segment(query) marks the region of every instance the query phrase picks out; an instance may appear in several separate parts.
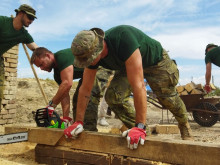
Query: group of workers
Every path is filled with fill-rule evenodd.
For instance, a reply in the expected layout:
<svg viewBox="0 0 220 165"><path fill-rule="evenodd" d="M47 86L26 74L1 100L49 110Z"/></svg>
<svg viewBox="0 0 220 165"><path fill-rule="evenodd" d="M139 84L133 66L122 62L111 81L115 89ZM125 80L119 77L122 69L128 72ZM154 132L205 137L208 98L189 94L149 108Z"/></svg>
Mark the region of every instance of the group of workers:
<svg viewBox="0 0 220 165"><path fill-rule="evenodd" d="M187 111L185 105L177 93L176 88L179 78L179 73L176 62L170 58L167 52L158 41L148 36L140 30L132 26L124 25L113 27L106 31L99 28L95 28L80 31L72 41L71 48L67 48L54 53L44 47L38 47L31 36L24 27L28 27L36 18L36 12L30 5L24 4L14 11L17 13L15 18L4 16L0 16L0 96L0 105L3 98L4 80L4 63L3 54L12 47L19 43L25 43L29 49L33 51L31 58L31 62L42 70L50 72L53 70L54 74L54 80L60 85L55 95L48 104L47 109L52 114L58 104L61 103L63 113L62 120L68 126L64 131L66 138L75 138L84 130L97 131L98 109L100 98L104 97L109 107L128 129L121 134L127 139L129 149L136 149L139 143L143 145L147 135L146 132L147 125L146 121L147 103L147 98L144 79L146 79L150 87L163 107L169 109L177 120L182 140L193 140L191 129L188 120ZM211 67L211 62L220 67L220 46L213 44L208 44L205 50L206 74L206 84L204 89L210 93ZM70 97L69 92L74 79L79 79L78 85L74 94L72 103L73 107L73 116L69 117L70 109ZM134 102L134 107L129 100L132 91ZM112 77L111 81L108 80Z"/></svg>

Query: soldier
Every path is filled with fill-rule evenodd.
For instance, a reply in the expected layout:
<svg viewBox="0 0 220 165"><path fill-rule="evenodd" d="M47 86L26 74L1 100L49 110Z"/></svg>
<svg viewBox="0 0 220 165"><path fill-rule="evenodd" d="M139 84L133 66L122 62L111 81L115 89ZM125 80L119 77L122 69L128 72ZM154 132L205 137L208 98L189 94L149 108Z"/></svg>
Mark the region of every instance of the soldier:
<svg viewBox="0 0 220 165"><path fill-rule="evenodd" d="M79 89L82 83L82 78L84 69L80 68L73 67L74 57L70 48L64 49L57 52L53 54L52 52L47 49L43 47L38 47L33 53L31 57L31 63L34 64L42 70L50 72L54 69L54 80L58 83L59 87L55 96L51 100L48 107L49 113L53 113L53 112L57 105L61 102L62 109L63 115L62 119L67 125L72 122L72 118L69 117L70 109L70 97L69 92L72 86L72 81L75 79L80 79L73 97L73 118L77 117L76 116L77 98L78 97ZM99 81L102 81L103 85L108 81L108 77L103 75L102 79L95 79L94 85L91 96L90 101L88 105L87 110L84 121L85 125L85 129L91 131L97 131L97 121L98 107L101 95L101 89ZM102 75L106 72L101 67L98 72L99 74L99 71Z"/></svg>
<svg viewBox="0 0 220 165"><path fill-rule="evenodd" d="M206 57L205 55L206 71L205 77L206 81L206 84L204 89L205 89L207 93L210 93L211 91L210 83L211 79L211 67L212 67L211 65L212 63L220 67L220 47L217 45L211 43L206 46L205 53Z"/></svg>
<svg viewBox="0 0 220 165"><path fill-rule="evenodd" d="M3 97L3 88L5 76L4 73L4 61L3 54L8 50L14 46L20 43L25 43L29 49L33 51L37 46L34 42L33 38L32 37L23 26L27 27L33 22L36 17L36 12L31 6L24 4L17 9L15 9L16 15L15 19L10 17L4 16L0 16L0 108Z"/></svg>
<svg viewBox="0 0 220 165"><path fill-rule="evenodd" d="M127 136L128 146L131 149L137 149L139 141L143 146L146 135L146 113L147 107L146 92L144 82L145 77L151 88L158 98L161 104L172 112L177 120L181 135L183 140L192 140L191 130L188 121L186 108L183 102L177 93L175 87L178 82L179 74L176 63L172 60L170 58L159 42L151 38L140 30L134 27L126 25L122 25L111 28L105 32L101 29L97 28L93 28L89 30L84 30L78 33L74 39L71 47L75 58L74 65L78 67L85 67L82 84L78 98L76 122L63 131L66 137L75 137L83 131L83 119L91 89L92 89L92 83L95 77L97 67L102 66L108 69L120 71L116 78L113 78L110 85L114 84L117 88L121 88L120 93L127 92L127 88L124 87L123 78L125 77L119 75L121 74L127 75L127 79L131 86L134 97L134 104L136 112L135 121L135 127L130 127L130 130L123 132L122 136ZM127 109L121 97L115 94L115 91L113 87L112 90L106 90L106 100L109 106L111 104L110 100L113 96L117 97L118 102L114 105L115 107L111 109L115 112L118 111L126 111ZM115 84L116 80L121 83Z"/></svg>

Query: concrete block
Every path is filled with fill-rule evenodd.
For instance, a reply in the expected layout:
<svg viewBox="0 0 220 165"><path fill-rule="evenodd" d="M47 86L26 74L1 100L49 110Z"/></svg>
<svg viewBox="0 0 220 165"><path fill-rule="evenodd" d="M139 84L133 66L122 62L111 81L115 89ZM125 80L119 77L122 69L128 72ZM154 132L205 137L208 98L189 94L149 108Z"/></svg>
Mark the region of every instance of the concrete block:
<svg viewBox="0 0 220 165"><path fill-rule="evenodd" d="M17 69L13 68L9 68L7 67L6 66L5 71L14 73L17 72Z"/></svg>
<svg viewBox="0 0 220 165"><path fill-rule="evenodd" d="M8 119L7 122L7 124L12 124L16 121L13 119Z"/></svg>
<svg viewBox="0 0 220 165"><path fill-rule="evenodd" d="M12 68L17 68L17 64L11 63L8 65Z"/></svg>
<svg viewBox="0 0 220 165"><path fill-rule="evenodd" d="M5 114L7 115L3 115L3 119L12 119L14 115L12 114Z"/></svg>
<svg viewBox="0 0 220 165"><path fill-rule="evenodd" d="M6 62L7 60L7 62L17 64L18 61L15 59L7 58Z"/></svg>
<svg viewBox="0 0 220 165"><path fill-rule="evenodd" d="M156 133L161 134L179 134L179 129L177 125L156 125Z"/></svg>
<svg viewBox="0 0 220 165"><path fill-rule="evenodd" d="M16 104L7 104L5 107L5 109L12 109L16 108Z"/></svg>
<svg viewBox="0 0 220 165"><path fill-rule="evenodd" d="M8 111L4 109L3 108L0 112L1 115L5 115L8 114Z"/></svg>
<svg viewBox="0 0 220 165"><path fill-rule="evenodd" d="M11 54L10 57L10 58L17 59L18 59L18 55Z"/></svg>
<svg viewBox="0 0 220 165"><path fill-rule="evenodd" d="M10 54L6 53L4 53L3 56L5 58L10 58Z"/></svg>
<svg viewBox="0 0 220 165"><path fill-rule="evenodd" d="M12 109L8 110L9 114L15 114L16 113L16 109Z"/></svg>
<svg viewBox="0 0 220 165"><path fill-rule="evenodd" d="M8 100L3 99L2 102L2 104L8 104Z"/></svg>
<svg viewBox="0 0 220 165"><path fill-rule="evenodd" d="M6 124L7 122L7 120L1 119L0 120L0 125Z"/></svg>
<svg viewBox="0 0 220 165"><path fill-rule="evenodd" d="M4 66L7 67L9 67L9 63L8 62L4 62Z"/></svg>

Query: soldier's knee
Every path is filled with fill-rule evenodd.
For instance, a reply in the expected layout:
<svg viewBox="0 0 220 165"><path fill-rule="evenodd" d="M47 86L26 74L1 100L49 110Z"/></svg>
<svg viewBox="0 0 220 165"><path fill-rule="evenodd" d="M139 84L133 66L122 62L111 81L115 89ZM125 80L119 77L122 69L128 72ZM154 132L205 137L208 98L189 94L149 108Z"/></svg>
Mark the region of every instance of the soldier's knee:
<svg viewBox="0 0 220 165"><path fill-rule="evenodd" d="M111 88L108 88L105 94L105 99L108 105L114 104L116 101L117 100L115 91Z"/></svg>

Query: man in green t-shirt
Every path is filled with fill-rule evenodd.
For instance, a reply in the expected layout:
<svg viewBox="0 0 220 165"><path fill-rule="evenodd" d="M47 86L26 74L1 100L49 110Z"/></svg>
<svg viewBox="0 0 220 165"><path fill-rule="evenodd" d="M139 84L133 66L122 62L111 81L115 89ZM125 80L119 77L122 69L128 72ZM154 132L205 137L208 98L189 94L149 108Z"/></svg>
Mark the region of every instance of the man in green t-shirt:
<svg viewBox="0 0 220 165"><path fill-rule="evenodd" d="M177 85L179 77L179 73L176 65L174 61L170 59L166 51L164 50L159 42L151 38L140 30L134 27L126 25L122 25L111 28L105 32L101 29L97 28L82 31L77 34L72 43L71 49L75 57L74 66L84 68L84 75L82 85L80 89L81 92L78 97L76 122L63 131L65 136L70 138L76 136L83 131L79 128L83 127L83 119L91 89L92 89L92 83L96 74L96 70L98 66L113 70L118 70L122 73L127 74L127 78L131 86L134 97L134 104L136 113L135 122L136 122L135 126L124 132L122 134L125 138L127 135L128 147L131 149L137 149L139 141L143 146L146 135L146 121L147 99L144 81L145 77L152 90L156 95L161 104L172 112L178 122L178 124L181 134L182 140L193 140L190 127L188 120L187 113L185 105L177 93L175 86ZM114 88L111 88L111 85L120 86L123 90L123 83L115 84L116 79L119 83L120 77L119 75L117 78L113 78L106 93L106 100L109 106L112 103L108 101L113 98L107 98L114 96ZM115 98L117 101L112 110L120 117L117 113L119 111L126 111L126 109L123 105L123 101L121 97ZM116 106L119 110L115 110ZM124 89L125 92L128 89Z"/></svg>
<svg viewBox="0 0 220 165"><path fill-rule="evenodd" d="M70 48L64 49L57 52L53 54L52 52L47 49L43 47L38 47L33 53L31 57L31 63L34 64L42 70L50 72L53 70L54 72L54 79L59 86L55 96L51 100L48 107L50 114L56 108L57 104L61 103L63 114L62 120L67 124L72 122L72 118L69 117L70 109L70 97L69 92L72 86L73 79L79 79L79 82L73 96L73 116L75 119L76 113L77 101L80 85L81 87L83 74L84 69L82 68L73 67L74 57ZM102 94L102 90L104 90L100 88L100 81L105 84L108 80L110 73L109 76L105 76L101 78L96 79L93 88L91 97L87 109L84 122L85 124L85 129L91 131L97 131L97 118L99 101ZM100 69L99 72L101 72L105 69Z"/></svg>
<svg viewBox="0 0 220 165"><path fill-rule="evenodd" d="M210 82L211 80L211 65L212 63L220 67L220 47L217 45L211 43L206 46L205 53L206 57L205 55L206 71L205 77L206 81L206 84L204 88L205 89L207 93L211 92Z"/></svg>
<svg viewBox="0 0 220 165"><path fill-rule="evenodd" d="M30 34L25 30L24 26L27 27L33 22L36 17L36 12L31 6L24 4L17 9L15 9L16 15L15 19L10 17L4 16L0 16L0 108L1 106L1 102L3 98L3 88L5 76L4 73L4 63L3 54L11 48L16 45L20 43L25 43L29 49L33 51L37 46L34 42L34 41Z"/></svg>

